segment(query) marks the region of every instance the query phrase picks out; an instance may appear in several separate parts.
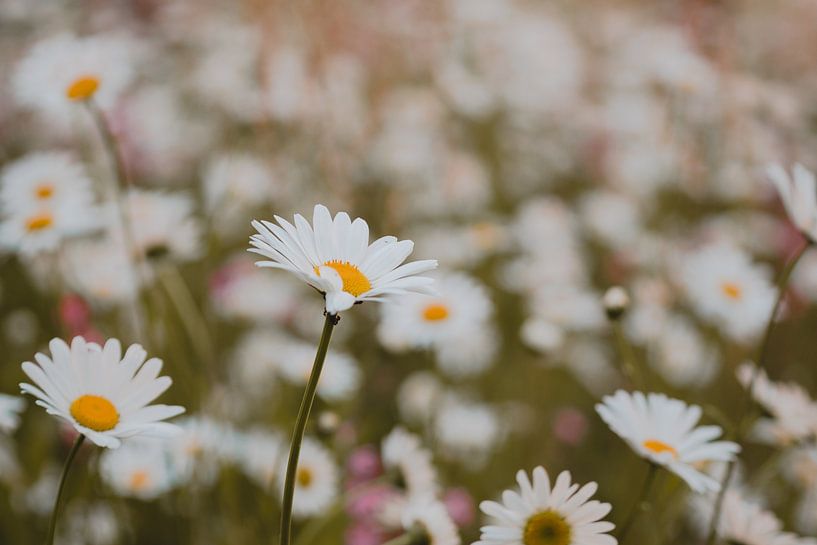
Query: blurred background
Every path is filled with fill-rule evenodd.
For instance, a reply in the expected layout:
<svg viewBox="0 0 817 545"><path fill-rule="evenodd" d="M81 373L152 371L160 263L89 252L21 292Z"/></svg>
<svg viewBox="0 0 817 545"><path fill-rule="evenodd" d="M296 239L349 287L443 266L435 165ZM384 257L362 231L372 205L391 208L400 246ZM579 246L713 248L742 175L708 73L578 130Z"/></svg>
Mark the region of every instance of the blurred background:
<svg viewBox="0 0 817 545"><path fill-rule="evenodd" d="M181 443L146 467L147 454L113 455L87 446L74 469L58 543L99 545L268 543L278 530L281 463L323 321L321 297L284 272L256 268L246 250L251 220L310 213L315 202L367 219L373 237L390 234L415 240L414 258L438 258L441 292L449 296L450 328L432 329L408 308L367 303L343 314L333 341L308 434L334 465L327 508L295 521L300 544L378 545L390 534L344 491L382 472L381 440L398 425L415 433L432 453L444 499L467 544L477 539L480 518L474 505L511 486L518 468L570 469L577 482L599 481L599 499L613 503L612 521L620 523L647 468L600 420L592 407L601 397L628 383L620 371L622 351L605 316L601 296L610 285L625 285L633 303L623 319L624 351L639 367L644 387L704 406L706 421L731 429L742 394L734 368L754 356L765 316L747 325L707 314L689 284L688 257L714 245L742 256L768 287L801 238L789 224L763 170L770 161L815 167L817 1L636 1L384 0L378 1L0 0L0 166L11 180L10 167L35 154L59 152L92 182L95 204L83 211L100 225L41 250L4 234L0 294L0 392L17 396L21 366L54 337L141 342L175 382L162 401L187 406ZM18 544L42 541L61 465L73 435L29 400L18 429L0 433L0 542ZM131 257L107 220L114 216L106 188L116 181L109 151L87 111L40 108L59 69L46 69L23 82L24 60L39 43L95 39L82 62L100 62L121 86L101 105L133 186L125 196L140 254ZM772 338L769 374L815 391L814 343L817 256L807 254L796 272L782 323ZM817 459L792 476L765 466L775 450L753 442L742 457L748 473L761 473L768 503L790 528L814 536L817 525ZM659 482L656 514L633 531L679 545L699 538L701 525L678 478L668 476ZM151 486L133 477L147 471Z"/></svg>

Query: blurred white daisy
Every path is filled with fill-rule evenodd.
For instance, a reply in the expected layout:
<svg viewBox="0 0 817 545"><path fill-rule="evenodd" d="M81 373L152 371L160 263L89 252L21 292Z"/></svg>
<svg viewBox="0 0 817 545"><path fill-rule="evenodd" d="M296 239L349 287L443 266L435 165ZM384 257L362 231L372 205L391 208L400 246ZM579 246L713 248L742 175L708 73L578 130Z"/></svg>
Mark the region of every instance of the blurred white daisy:
<svg viewBox="0 0 817 545"><path fill-rule="evenodd" d="M128 214L134 249L150 259L170 258L184 261L196 258L201 251L201 227L194 215L194 206L191 197L182 193L171 193L160 191L150 191L132 188L126 195L126 209Z"/></svg>
<svg viewBox="0 0 817 545"><path fill-rule="evenodd" d="M118 448L121 444L121 439L139 435L163 437L178 432L177 426L162 421L184 412L183 406L148 405L172 384L170 377L158 377L163 362L157 358L146 360L146 351L138 344L131 345L122 357L120 342L110 338L103 347L76 336L69 347L62 339L54 339L49 343L51 358L41 353L34 355L37 363L23 362L22 369L35 385L20 383L21 391L37 398L36 404L44 408L47 412L68 422L81 434L101 447Z"/></svg>
<svg viewBox="0 0 817 545"><path fill-rule="evenodd" d="M409 498L428 495L435 496L439 490L437 472L432 462L432 456L431 452L422 447L419 438L400 427L396 427L383 439L381 452L383 466L389 477Z"/></svg>
<svg viewBox="0 0 817 545"><path fill-rule="evenodd" d="M411 538L411 544L423 545L459 545L461 541L456 525L449 515L445 505L441 502L428 497L426 498L418 498L410 502L406 507L401 516L403 528Z"/></svg>
<svg viewBox="0 0 817 545"><path fill-rule="evenodd" d="M97 36L78 38L65 33L44 40L34 45L18 65L13 77L13 85L16 98L21 105L39 111L49 119L61 122L70 121L78 103L92 99L103 109L111 108L133 78L132 68L133 44L127 40L111 36Z"/></svg>
<svg viewBox="0 0 817 545"><path fill-rule="evenodd" d="M427 371L417 371L408 376L400 385L397 395L397 406L404 421L415 424L425 424L430 422L443 395L443 385L434 373Z"/></svg>
<svg viewBox="0 0 817 545"><path fill-rule="evenodd" d="M259 233L251 237L252 251L272 260L258 262L258 266L284 269L293 273L325 295L327 313L334 314L348 309L357 302L380 300L384 297L414 292L428 293L432 279L416 275L436 268L436 260L423 260L401 265L413 250L413 242L407 240L399 241L393 236L381 237L369 245L369 227L360 217L352 221L346 212L338 213L333 220L328 209L322 205L315 205L312 226L301 215L295 214L295 226L276 215L277 225L267 221L251 223Z"/></svg>
<svg viewBox="0 0 817 545"><path fill-rule="evenodd" d="M4 394L0 394L0 432L9 433L13 432L19 426L20 420L20 413L25 409L25 400L21 398Z"/></svg>
<svg viewBox="0 0 817 545"><path fill-rule="evenodd" d="M768 320L775 301L775 291L770 281L770 272L764 267L752 263L750 257L738 248L725 244L714 244L703 248L686 257L680 268L680 280L690 301L701 316L736 341L747 341L760 333Z"/></svg>
<svg viewBox="0 0 817 545"><path fill-rule="evenodd" d="M489 335L489 322L493 309L487 290L473 278L461 273L451 273L435 278L435 287L440 294L434 296L411 294L398 297L394 301L382 306L382 317L378 332L381 340L387 347L398 350L408 348L434 348L439 359L441 355L456 358L455 354L464 345L481 336ZM450 367L454 370L463 369L462 375L477 372L486 368L494 354L490 349L475 353L469 352L468 362L460 366L440 362L443 367ZM453 350L445 349L453 346Z"/></svg>
<svg viewBox="0 0 817 545"><path fill-rule="evenodd" d="M0 181L0 200L5 213L10 214L20 210L52 209L67 201L78 206L91 207L94 199L92 184L81 164L77 162L68 154L57 152L42 152L29 154L9 164L3 169Z"/></svg>
<svg viewBox="0 0 817 545"><path fill-rule="evenodd" d="M752 384L752 396L765 410L770 416L760 418L756 423L753 432L755 439L769 443L784 446L817 437L817 405L803 387L795 383L782 383L771 381L764 370L756 368L755 364L746 362L737 369L737 376L742 385L747 388Z"/></svg>
<svg viewBox="0 0 817 545"><path fill-rule="evenodd" d="M296 471L294 500L293 507L293 517L302 518L319 515L329 507L337 496L339 480L338 469L330 453L321 443L311 438L304 438ZM281 490L283 490L286 467L286 460L282 459L277 476Z"/></svg>
<svg viewBox="0 0 817 545"><path fill-rule="evenodd" d="M262 205L281 193L281 188L268 165L258 158L246 153L228 153L216 156L208 162L203 176L205 205L208 211L219 211L220 214Z"/></svg>
<svg viewBox="0 0 817 545"><path fill-rule="evenodd" d="M767 175L776 188L792 223L811 241L817 240L817 182L813 173L801 164L797 163L792 169L791 175L779 164L772 164L767 167Z"/></svg>
<svg viewBox="0 0 817 545"><path fill-rule="evenodd" d="M507 490L502 493L503 502L486 501L480 502L480 509L493 520L493 524L481 527L481 538L473 545L615 545L617 540L608 534L614 527L612 523L602 520L611 510L611 505L590 499L597 490L597 485L594 481L582 486L572 483L569 471L561 471L552 487L547 472L540 466L534 469L532 483L525 471L520 470L517 474L519 491Z"/></svg>
<svg viewBox="0 0 817 545"><path fill-rule="evenodd" d="M286 454L287 444L279 434L260 430L245 434L242 438L239 464L244 473L265 490L269 490L277 477L283 458Z"/></svg>
<svg viewBox="0 0 817 545"><path fill-rule="evenodd" d="M276 275L270 275L254 266L251 259L246 259L246 254L231 260L215 273L211 282L211 290L217 311L224 317L259 322L282 321L290 318L294 311L300 304L298 291L292 289L292 285L286 279Z"/></svg>
<svg viewBox="0 0 817 545"><path fill-rule="evenodd" d="M597 412L613 431L628 443L635 452L652 463L662 466L679 476L696 492L716 491L720 489L720 482L699 470L701 465L714 461L731 461L740 449L738 444L727 441L712 441L723 433L719 426L696 426L702 414L701 408L661 394L651 393L645 396L642 392L629 393L619 389L614 395L603 397L603 403L595 405Z"/></svg>
<svg viewBox="0 0 817 545"><path fill-rule="evenodd" d="M140 438L126 439L120 448L105 451L100 458L100 475L105 483L119 496L137 498L143 500L152 500L168 491L174 486L176 481L170 466L166 440Z"/></svg>
<svg viewBox="0 0 817 545"><path fill-rule="evenodd" d="M476 469L485 465L491 452L500 446L503 434L502 421L497 411L487 404L469 401L451 396L442 402L435 412L434 430L435 436L441 448L440 452L448 458L458 460L471 469Z"/></svg>
<svg viewBox="0 0 817 545"><path fill-rule="evenodd" d="M333 402L347 399L356 392L361 380L361 373L355 359L346 353L335 351L327 354L320 381L317 388L317 394L326 401ZM279 362L278 371L282 378L295 385L302 386L306 384L312 371L314 360L314 346L298 342L289 342L282 347L277 357Z"/></svg>
<svg viewBox="0 0 817 545"><path fill-rule="evenodd" d="M91 302L103 308L116 304L132 302L137 294L138 280L128 260L127 254L122 245L115 242L108 236L96 239L84 239L73 241L63 247L60 265L65 279L69 286Z"/></svg>

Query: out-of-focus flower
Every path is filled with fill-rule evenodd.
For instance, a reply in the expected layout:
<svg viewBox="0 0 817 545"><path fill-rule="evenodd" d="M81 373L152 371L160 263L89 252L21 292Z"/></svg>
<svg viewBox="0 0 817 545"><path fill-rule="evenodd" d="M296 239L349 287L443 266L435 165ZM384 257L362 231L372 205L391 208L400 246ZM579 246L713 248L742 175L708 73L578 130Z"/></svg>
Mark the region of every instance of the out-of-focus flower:
<svg viewBox="0 0 817 545"><path fill-rule="evenodd" d="M710 384L720 368L718 353L703 337L690 319L680 315L671 315L662 326L661 332L654 342L648 344L649 364L660 373L663 378L673 385L679 387L698 387Z"/></svg>
<svg viewBox="0 0 817 545"><path fill-rule="evenodd" d="M431 498L417 498L408 504L402 515L403 528L412 538L411 543L427 543L435 545L459 545L461 541L457 528L447 511L444 504Z"/></svg>
<svg viewBox="0 0 817 545"><path fill-rule="evenodd" d="M429 422L436 411L437 406L442 396L443 386L437 376L427 371L418 371L407 377L400 386L397 397L398 408L403 419L411 423L421 424Z"/></svg>
<svg viewBox="0 0 817 545"><path fill-rule="evenodd" d="M502 438L502 420L496 410L487 404L468 401L449 396L436 411L434 430L442 452L449 458L455 458L470 468L475 469L484 465L493 449L498 447Z"/></svg>
<svg viewBox="0 0 817 545"><path fill-rule="evenodd" d="M294 290L289 279L267 274L253 265L251 260L243 256L231 260L213 274L210 284L216 310L225 318L259 322L282 321L290 317L299 303L298 292Z"/></svg>
<svg viewBox="0 0 817 545"><path fill-rule="evenodd" d="M64 277L69 285L92 303L104 308L119 303L132 302L136 296L139 283L134 271L129 262L125 249L108 237L96 239L73 241L63 248L61 267Z"/></svg>
<svg viewBox="0 0 817 545"><path fill-rule="evenodd" d="M132 80L133 45L130 41L112 36L94 36L81 38L63 34L46 39L36 44L17 67L13 80L15 96L22 105L41 112L49 121L68 122L77 109L77 103L92 100L105 110L113 105Z"/></svg>
<svg viewBox="0 0 817 545"><path fill-rule="evenodd" d="M169 464L165 440L141 438L126 439L120 448L112 450L106 450L100 458L100 474L103 480L120 496L133 497L143 500L152 500L170 490L175 485L175 480Z"/></svg>
<svg viewBox="0 0 817 545"><path fill-rule="evenodd" d="M338 472L337 467L328 450L317 441L311 438L305 438L302 444L296 472L294 501L293 506L293 516L303 518L318 515L331 505L338 493ZM281 465L277 475L279 484L283 490L286 460L281 460Z"/></svg>
<svg viewBox="0 0 817 545"><path fill-rule="evenodd" d="M342 352L334 351L327 354L325 364L317 390L318 395L327 401L332 402L347 399L354 394L358 387L361 379L361 374L356 361L350 356ZM299 386L305 385L311 373L314 360L314 347L304 343L290 342L283 345L279 350L280 363L277 370L285 380Z"/></svg>
<svg viewBox="0 0 817 545"><path fill-rule="evenodd" d="M88 343L81 337L74 337L70 347L60 339L54 339L49 343L51 358L41 353L34 355L37 363L23 362L22 369L35 385L20 383L21 391L37 398L36 402L50 414L66 421L100 447L119 448L122 439L139 435L162 437L178 432L177 426L162 421L184 412L184 407L148 404L170 387L172 380L168 377L158 377L163 362L155 357L145 362L146 352L139 344L130 345L123 358L119 341L111 338L101 347L94 343Z"/></svg>
<svg viewBox="0 0 817 545"><path fill-rule="evenodd" d="M625 289L619 286L613 286L604 293L602 300L605 311L609 319L613 320L617 319L626 312L630 304L630 299L629 295Z"/></svg>
<svg viewBox="0 0 817 545"><path fill-rule="evenodd" d="M793 166L791 177L780 164L773 164L767 167L767 176L775 186L778 192L790 219L799 230L811 241L817 240L817 182L813 173L801 164L797 163Z"/></svg>
<svg viewBox="0 0 817 545"><path fill-rule="evenodd" d="M295 227L281 217L275 216L277 223L253 221L253 225L259 234L251 236L252 251L270 259L258 262L258 266L284 269L293 273L325 295L327 313L334 314L349 309L353 304L411 292L428 293L433 280L417 275L435 268L438 263L434 260L423 260L401 265L413 249L413 241L399 241L393 236L382 237L369 245L369 227L360 217L352 221L346 212L338 213L333 220L328 209L322 205L315 205L312 227L300 214L295 214Z"/></svg>
<svg viewBox="0 0 817 545"><path fill-rule="evenodd" d="M680 269L680 280L690 301L701 316L735 340L743 342L750 340L762 330L769 318L775 299L775 291L770 282L770 274L766 268L752 263L749 256L737 248L722 243L705 247L686 257Z"/></svg>
<svg viewBox="0 0 817 545"><path fill-rule="evenodd" d="M285 450L286 443L279 434L262 431L256 431L244 436L241 442L240 466L245 473L261 487L266 490L270 490L273 483L278 476Z"/></svg>
<svg viewBox="0 0 817 545"><path fill-rule="evenodd" d="M11 433L19 426L20 418L20 414L25 407L25 400L18 397L0 394L0 431L7 433Z"/></svg>
<svg viewBox="0 0 817 545"><path fill-rule="evenodd" d="M753 433L756 439L767 442L784 446L817 436L817 404L801 386L795 383L779 383L771 381L764 370L758 369L751 363L745 363L737 369L737 376L742 385L748 389L751 385L753 398L769 413L771 417L764 417L757 421Z"/></svg>
<svg viewBox="0 0 817 545"><path fill-rule="evenodd" d="M402 490L408 498L419 496L436 496L439 487L436 468L433 466L431 453L422 447L419 438L401 427L397 427L386 436L382 443L382 460L384 468L394 482L400 483Z"/></svg>
<svg viewBox="0 0 817 545"><path fill-rule="evenodd" d="M727 441L712 441L723 433L719 426L696 426L702 414L701 408L695 405L688 405L682 401L669 398L662 394L651 393L645 396L642 392L629 393L619 389L614 395L603 397L603 403L595 405L597 412L616 434L626 441L635 452L653 463L664 467L681 477L695 492L718 491L721 483L698 469L699 465L714 461L730 461L741 450L738 444Z"/></svg>
<svg viewBox="0 0 817 545"><path fill-rule="evenodd" d="M590 500L597 488L595 481L581 486L572 483L569 471L561 471L552 487L547 473L541 465L534 469L532 483L525 471L520 470L517 474L519 491L509 490L503 491L503 502L486 501L480 502L480 509L492 519L492 524L481 528L481 538L473 545L616 545L616 539L608 534L614 527L612 523L601 520L611 511L611 504Z"/></svg>
<svg viewBox="0 0 817 545"><path fill-rule="evenodd" d="M205 204L208 211L228 214L236 210L245 210L268 202L280 194L282 189L269 166L258 158L246 153L230 153L216 156L208 162L203 176Z"/></svg>
<svg viewBox="0 0 817 545"><path fill-rule="evenodd" d="M183 261L193 259L199 255L201 248L200 244L201 226L193 214L193 201L189 196L181 193L173 193L132 189L126 195L125 206L128 216L134 250L141 253L147 258L156 260L167 258Z"/></svg>

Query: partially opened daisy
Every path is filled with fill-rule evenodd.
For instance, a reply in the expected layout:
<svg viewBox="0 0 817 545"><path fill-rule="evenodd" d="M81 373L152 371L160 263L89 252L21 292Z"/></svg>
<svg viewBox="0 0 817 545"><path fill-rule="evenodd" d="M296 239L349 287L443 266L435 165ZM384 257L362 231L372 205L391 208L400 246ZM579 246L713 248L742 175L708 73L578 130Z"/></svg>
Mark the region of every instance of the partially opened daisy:
<svg viewBox="0 0 817 545"><path fill-rule="evenodd" d="M712 441L723 434L719 426L696 426L701 417L701 408L654 392L646 395L641 392L630 393L620 390L611 396L604 396L602 404L595 405L597 412L616 434L626 441L635 452L652 463L666 468L679 476L696 492L716 491L720 489L718 481L700 471L701 465L714 461L731 461L740 449L738 444L727 441Z"/></svg>
<svg viewBox="0 0 817 545"><path fill-rule="evenodd" d="M592 482L585 485L571 484L571 474L567 471L561 472L552 486L546 470L540 466L534 469L532 482L525 471L520 470L517 474L519 491L507 490L502 493L502 502L484 501L480 503L480 509L494 520L492 524L482 527L480 540L473 545L615 545L618 541L607 533L614 528L614 524L602 520L611 510L611 505L590 499L597 490L597 484Z"/></svg>
<svg viewBox="0 0 817 545"><path fill-rule="evenodd" d="M817 182L813 173L801 164L797 163L792 169L791 175L779 164L768 165L766 172L768 177L776 187L788 215L796 227L811 241L817 240Z"/></svg>
<svg viewBox="0 0 817 545"><path fill-rule="evenodd" d="M295 214L294 225L275 215L278 225L267 221L253 221L252 225L259 232L251 237L251 251L271 259L258 262L258 266L284 269L292 272L325 295L327 313L334 314L346 310L358 302L380 300L384 297L414 292L430 293L431 279L417 275L436 268L437 260L424 260L403 264L413 250L414 242L407 240L400 241L394 236L384 236L369 244L369 227L361 217L352 221L347 213L341 211L333 219L325 205L315 205L312 226L303 216Z"/></svg>
<svg viewBox="0 0 817 545"><path fill-rule="evenodd" d="M101 447L118 448L122 439L138 435L164 437L179 430L175 425L162 421L185 412L183 406L148 405L168 388L173 381L168 376L158 377L163 362L157 358L146 359L146 352L139 344L130 345L123 357L120 342L115 339L108 340L103 347L76 336L70 346L61 339L53 339L50 343L51 357L41 353L35 355L36 363L28 362L22 363L22 369L34 384L20 383L21 391L37 398L36 404L45 408L47 412L68 422L82 435Z"/></svg>

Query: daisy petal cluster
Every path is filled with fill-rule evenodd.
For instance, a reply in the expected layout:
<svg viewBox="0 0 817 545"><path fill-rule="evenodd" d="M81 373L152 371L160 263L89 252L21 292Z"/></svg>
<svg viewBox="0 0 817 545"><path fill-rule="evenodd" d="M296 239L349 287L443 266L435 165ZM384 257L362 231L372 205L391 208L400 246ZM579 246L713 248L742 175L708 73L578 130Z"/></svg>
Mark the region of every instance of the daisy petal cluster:
<svg viewBox="0 0 817 545"><path fill-rule="evenodd" d="M718 461L731 461L740 450L739 444L728 441L714 441L723 433L719 426L697 426L702 414L701 408L696 405L688 405L682 401L669 398L665 394L635 392L631 394L619 389L614 395L604 397L602 403L596 405L596 410L611 430L624 439L635 452L652 463L666 468L680 477L696 492L716 491L720 489L719 482L699 469L702 464Z"/></svg>
<svg viewBox="0 0 817 545"><path fill-rule="evenodd" d="M792 223L811 241L817 240L817 182L813 173L801 164L797 162L791 170L791 175L781 164L772 164L768 166L766 172L768 177L775 186Z"/></svg>

